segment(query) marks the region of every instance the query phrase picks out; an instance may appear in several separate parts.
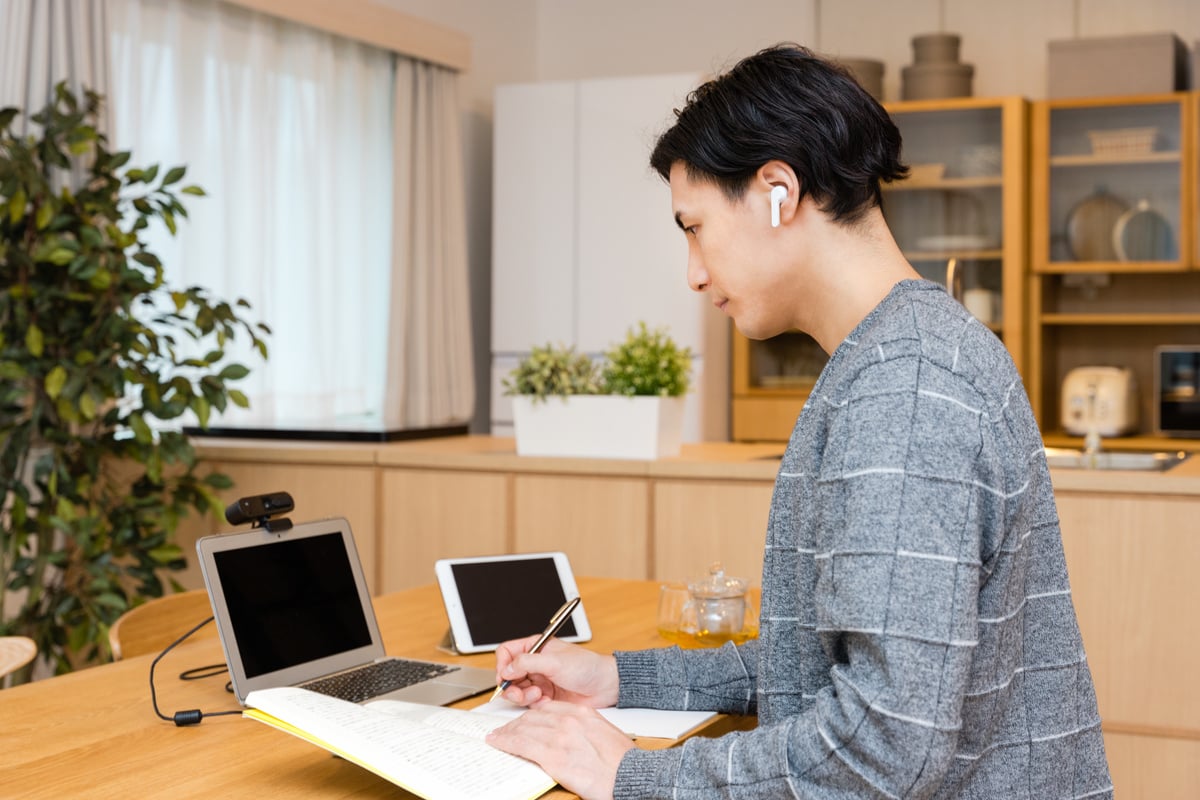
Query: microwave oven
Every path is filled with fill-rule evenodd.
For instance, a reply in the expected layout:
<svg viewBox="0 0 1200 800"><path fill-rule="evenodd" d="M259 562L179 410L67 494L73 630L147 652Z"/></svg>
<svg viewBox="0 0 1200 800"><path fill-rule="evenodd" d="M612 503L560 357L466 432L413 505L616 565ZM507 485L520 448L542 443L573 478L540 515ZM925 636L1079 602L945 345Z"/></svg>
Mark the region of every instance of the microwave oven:
<svg viewBox="0 0 1200 800"><path fill-rule="evenodd" d="M1155 370L1154 393L1155 427L1158 433L1165 436L1188 437L1200 437L1200 345L1174 345L1156 347L1154 363Z"/></svg>

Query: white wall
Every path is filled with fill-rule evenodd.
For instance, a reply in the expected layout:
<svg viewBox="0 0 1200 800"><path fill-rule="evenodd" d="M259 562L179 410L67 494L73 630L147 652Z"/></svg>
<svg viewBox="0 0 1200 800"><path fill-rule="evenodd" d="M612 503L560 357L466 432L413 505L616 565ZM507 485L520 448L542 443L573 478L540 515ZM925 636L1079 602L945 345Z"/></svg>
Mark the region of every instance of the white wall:
<svg viewBox="0 0 1200 800"><path fill-rule="evenodd" d="M830 55L884 60L884 100L899 99L901 68L912 62L911 37L921 33L948 31L962 35L962 61L974 64L976 96L1021 95L1035 100L1045 97L1047 41L1058 39L1172 31L1191 47L1200 39L1200 0L770 0L499 0L376 0L394 8L464 32L472 39L472 66L462 79L467 153L469 241L476 326L477 408L473 430L487 430L488 330L490 326L491 114L493 89L498 83L685 72L717 73L741 57L778 41L794 41Z"/></svg>

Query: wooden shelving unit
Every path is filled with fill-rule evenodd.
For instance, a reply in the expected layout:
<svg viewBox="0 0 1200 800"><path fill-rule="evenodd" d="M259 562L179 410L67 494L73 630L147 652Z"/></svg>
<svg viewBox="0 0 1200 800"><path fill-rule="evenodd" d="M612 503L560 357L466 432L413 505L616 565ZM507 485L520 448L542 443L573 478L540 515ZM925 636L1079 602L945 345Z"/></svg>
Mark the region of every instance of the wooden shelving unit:
<svg viewBox="0 0 1200 800"><path fill-rule="evenodd" d="M1139 387L1138 434L1104 440L1103 447L1115 450L1200 450L1200 439L1166 437L1154 433L1154 351L1157 346L1200 344L1200 257L1197 253L1197 196L1200 137L1197 94L1184 92L1148 96L1076 99L1035 103L1032 116L1031 223L1031 272L1029 284L1029 362L1025 381L1046 442L1054 446L1082 447L1082 439L1063 433L1060 420L1061 384L1070 368L1087 365L1113 365L1131 368ZM1140 198L1151 197L1172 225L1176 251L1159 260L1074 261L1062 243L1069 212L1094 185L1122 197L1131 206ZM1087 130L1153 125L1157 131L1154 148L1150 152L1098 155L1087 151Z"/></svg>

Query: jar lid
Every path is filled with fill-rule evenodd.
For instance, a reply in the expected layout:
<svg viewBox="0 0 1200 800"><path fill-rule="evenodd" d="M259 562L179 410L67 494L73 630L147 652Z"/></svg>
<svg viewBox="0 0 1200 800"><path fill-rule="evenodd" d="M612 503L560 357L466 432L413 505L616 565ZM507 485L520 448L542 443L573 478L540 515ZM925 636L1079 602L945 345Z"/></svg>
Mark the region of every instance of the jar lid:
<svg viewBox="0 0 1200 800"><path fill-rule="evenodd" d="M710 568L708 575L689 581L688 587L692 595L696 597L710 599L739 597L745 594L747 586L747 580L726 575L720 562L714 562Z"/></svg>

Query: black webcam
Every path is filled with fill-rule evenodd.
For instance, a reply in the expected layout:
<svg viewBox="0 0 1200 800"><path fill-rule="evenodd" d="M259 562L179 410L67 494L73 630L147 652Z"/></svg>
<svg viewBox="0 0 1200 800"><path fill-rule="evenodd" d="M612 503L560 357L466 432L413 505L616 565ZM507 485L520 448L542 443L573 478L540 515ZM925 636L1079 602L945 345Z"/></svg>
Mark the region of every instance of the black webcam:
<svg viewBox="0 0 1200 800"><path fill-rule="evenodd" d="M266 494L242 498L231 504L225 510L226 520L234 526L250 522L253 527L262 527L271 532L283 531L292 527L291 520L271 518L291 512L294 508L293 498L286 492L275 492Z"/></svg>

